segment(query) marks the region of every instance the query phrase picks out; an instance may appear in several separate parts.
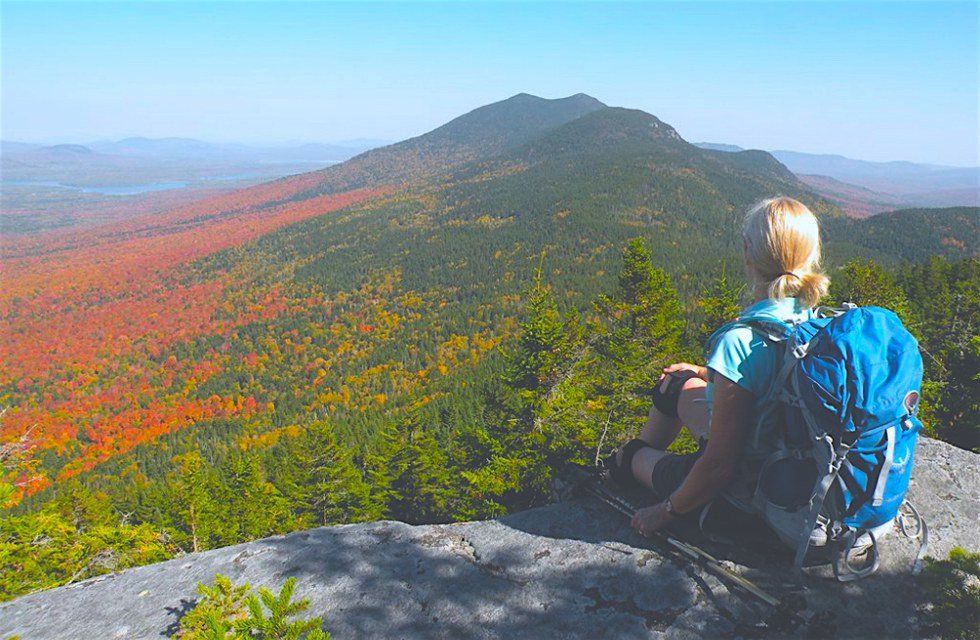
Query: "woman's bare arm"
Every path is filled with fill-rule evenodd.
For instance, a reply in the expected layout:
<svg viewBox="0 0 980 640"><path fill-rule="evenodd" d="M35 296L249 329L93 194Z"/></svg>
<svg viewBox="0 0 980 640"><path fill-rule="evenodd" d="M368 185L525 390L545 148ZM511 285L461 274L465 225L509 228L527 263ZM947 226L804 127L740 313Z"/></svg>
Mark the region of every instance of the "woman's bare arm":
<svg viewBox="0 0 980 640"><path fill-rule="evenodd" d="M675 512L683 514L696 509L714 498L734 477L739 453L748 435L754 403L754 395L722 375L715 373L714 395L708 443L705 451L695 464L682 484L670 497ZM631 525L642 534L647 535L667 525L674 519L667 511L665 502L637 511Z"/></svg>
<svg viewBox="0 0 980 640"><path fill-rule="evenodd" d="M711 423L706 450L694 465L684 482L670 497L675 511L683 513L696 509L712 499L733 480L739 453L747 437L754 404L754 395L720 374L715 373Z"/></svg>
<svg viewBox="0 0 980 640"><path fill-rule="evenodd" d="M663 369L663 374L660 378L661 382L666 374L686 370L690 370L698 377L708 382L708 371L705 366L692 364L690 363L682 362L669 365Z"/></svg>

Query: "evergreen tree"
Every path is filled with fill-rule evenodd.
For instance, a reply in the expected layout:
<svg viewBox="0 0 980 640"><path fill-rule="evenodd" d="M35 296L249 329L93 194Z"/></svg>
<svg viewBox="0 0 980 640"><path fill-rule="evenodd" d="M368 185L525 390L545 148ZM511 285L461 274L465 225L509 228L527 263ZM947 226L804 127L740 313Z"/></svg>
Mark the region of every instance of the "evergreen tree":
<svg viewBox="0 0 980 640"><path fill-rule="evenodd" d="M0 602L42 588L58 586L113 571L163 560L171 556L175 550L160 531L147 524L129 524L109 507L104 495L92 493L76 484L68 495L46 505L40 511L0 518Z"/></svg>
<svg viewBox="0 0 980 640"><path fill-rule="evenodd" d="M837 306L847 301L862 306L879 306L894 311L909 330L916 330L918 319L912 312L907 295L894 276L874 261L853 261L846 264L833 274L829 295L829 303Z"/></svg>
<svg viewBox="0 0 980 640"><path fill-rule="evenodd" d="M178 537L178 542L184 538L189 541L191 550L195 552L213 547L217 540L220 521L215 496L217 485L214 473L209 469L197 450L174 457L175 470L168 476L168 492L172 501L175 517L173 521L177 530L183 535Z"/></svg>
<svg viewBox="0 0 980 640"><path fill-rule="evenodd" d="M398 497L393 485L395 477L400 474L394 462L403 445L403 439L394 426L386 426L377 436L363 456L364 477L369 488L369 500L366 505L365 516L370 519L377 519L388 516L391 512L391 506Z"/></svg>
<svg viewBox="0 0 980 640"><path fill-rule="evenodd" d="M746 285L744 278L733 278L726 267L719 276L711 280L708 286L704 288L695 302L696 320L695 328L691 333L691 348L697 352L702 351L709 337L720 327L736 318L743 307Z"/></svg>
<svg viewBox="0 0 980 640"><path fill-rule="evenodd" d="M969 551L961 547L953 547L945 560L926 556L924 569L917 577L917 581L922 589L928 606L923 610L931 632L942 638L972 640L980 637L980 553Z"/></svg>
<svg viewBox="0 0 980 640"><path fill-rule="evenodd" d="M550 289L542 284L539 274L527 295L527 301L514 348L507 355L506 369L502 377L505 386L496 387L491 394L491 418L486 421L486 426L466 435L466 447L470 449L472 462L462 474L467 483L473 514L481 516L499 515L511 509L525 508L541 501L548 487L550 474L547 464L554 442L547 420L556 389L568 382L569 368L574 365L576 341L582 332L567 329L574 319L562 319Z"/></svg>
<svg viewBox="0 0 980 640"><path fill-rule="evenodd" d="M296 583L295 577L287 579L278 594L260 586L256 595L249 584L235 585L225 576L216 573L213 586L198 584L198 591L201 596L194 608L181 618L177 633L172 637L182 640L329 640L330 635L322 631L322 618L294 619L309 608L308 599L293 600Z"/></svg>
<svg viewBox="0 0 980 640"><path fill-rule="evenodd" d="M613 296L600 296L596 306L604 328L596 343L596 364L592 375L595 381L593 401L607 410L604 430L608 436L601 445L613 444L638 432L645 422L650 406L649 392L660 378L663 366L683 353L681 341L684 325L679 298L666 272L652 266L651 255L642 239L633 239L623 253L623 269L619 279L619 288Z"/></svg>
<svg viewBox="0 0 980 640"><path fill-rule="evenodd" d="M301 491L301 503L319 525L355 522L364 520L370 512L370 488L364 481L360 470L354 465L351 451L339 443L333 431L328 425L318 424L309 430L307 440L309 449L304 461L306 481Z"/></svg>
<svg viewBox="0 0 980 640"><path fill-rule="evenodd" d="M236 452L231 455L220 468L221 485L218 494L222 526L219 532L219 543L224 544L233 544L291 530L293 519L285 499L273 485L266 481L258 459L255 455Z"/></svg>
<svg viewBox="0 0 980 640"><path fill-rule="evenodd" d="M76 479L72 478L66 481L50 505L76 529L88 529L94 526L113 522L115 518L115 513L105 494L95 492L84 486Z"/></svg>
<svg viewBox="0 0 980 640"><path fill-rule="evenodd" d="M550 289L543 286L539 279L529 293L516 346L510 358L510 364L505 380L511 388L517 391L527 416L531 415L544 401L548 391L558 381L562 366L568 354L565 327Z"/></svg>
<svg viewBox="0 0 980 640"><path fill-rule="evenodd" d="M923 398L937 436L966 449L980 451L980 339L977 335L977 320L980 316L980 259L967 259L952 263L943 258L933 257L924 263L907 267L901 272L900 281L908 296L917 319L916 334L923 352L926 374Z"/></svg>
<svg viewBox="0 0 980 640"><path fill-rule="evenodd" d="M321 422L313 425L299 435L283 439L275 448L270 463L272 480L295 515L306 525L319 526L360 521L378 517L378 511L373 507L370 486L365 482L361 471L354 463L353 450L339 443L333 429L329 424Z"/></svg>
<svg viewBox="0 0 980 640"><path fill-rule="evenodd" d="M394 472L391 486L394 497L389 508L392 517L414 524L450 521L455 496L458 491L454 470L450 468L448 455L431 431L421 428L412 428L405 444L391 460L391 467Z"/></svg>

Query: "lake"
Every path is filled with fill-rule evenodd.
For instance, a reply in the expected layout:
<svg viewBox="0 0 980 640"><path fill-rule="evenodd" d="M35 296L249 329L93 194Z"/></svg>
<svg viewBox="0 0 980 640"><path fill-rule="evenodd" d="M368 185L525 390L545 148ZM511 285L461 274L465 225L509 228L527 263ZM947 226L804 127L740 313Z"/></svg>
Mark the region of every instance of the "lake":
<svg viewBox="0 0 980 640"><path fill-rule="evenodd" d="M189 182L160 182L135 185L112 185L85 187L60 183L52 181L27 181L12 180L3 182L4 185L15 186L60 188L88 194L113 195L124 196L164 190L179 189L188 186Z"/></svg>

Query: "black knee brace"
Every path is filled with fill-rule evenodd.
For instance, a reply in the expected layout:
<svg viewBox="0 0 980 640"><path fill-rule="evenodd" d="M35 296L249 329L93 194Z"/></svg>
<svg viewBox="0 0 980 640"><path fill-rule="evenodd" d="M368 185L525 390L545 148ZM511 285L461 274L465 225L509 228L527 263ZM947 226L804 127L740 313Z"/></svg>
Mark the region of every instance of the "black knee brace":
<svg viewBox="0 0 980 640"><path fill-rule="evenodd" d="M632 439L620 448L621 453L620 458L617 462L616 456L616 452L610 455L606 462L605 466L614 482L621 487L626 488L630 488L636 484L636 480L632 474L631 467L632 460L637 451L650 445L646 442L640 439Z"/></svg>
<svg viewBox="0 0 980 640"><path fill-rule="evenodd" d="M680 394L686 381L691 378L697 377L697 374L690 370L687 369L675 372L669 373L668 372L666 382L662 381L657 384L653 389L652 398L654 406L662 413L667 416L674 418L678 418L678 412L677 407ZM661 386L666 386L665 390L661 392Z"/></svg>

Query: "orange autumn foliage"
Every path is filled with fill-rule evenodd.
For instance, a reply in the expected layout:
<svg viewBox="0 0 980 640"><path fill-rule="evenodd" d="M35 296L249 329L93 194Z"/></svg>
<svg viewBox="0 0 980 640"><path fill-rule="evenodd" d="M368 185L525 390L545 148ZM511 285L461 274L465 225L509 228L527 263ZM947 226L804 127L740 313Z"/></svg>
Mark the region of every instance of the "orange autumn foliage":
<svg viewBox="0 0 980 640"><path fill-rule="evenodd" d="M316 176L303 175L192 203L162 214L138 215L128 220L95 227L54 231L23 237L0 237L0 389L0 403L10 407L0 422L0 440L10 440L32 428L40 449L56 449L71 458L57 475L69 476L156 437L206 420L254 414L268 409L247 396L201 397L196 390L224 369L226 357L221 348L212 348L192 358L177 359L171 348L205 336L222 336L226 343L239 327L277 317L296 303L275 283L243 290L240 274L234 275L218 270L203 278L189 277L188 265L197 259L249 242L278 228L375 198L382 190L362 190L297 198L316 187ZM39 479L28 491L43 487L48 480Z"/></svg>

